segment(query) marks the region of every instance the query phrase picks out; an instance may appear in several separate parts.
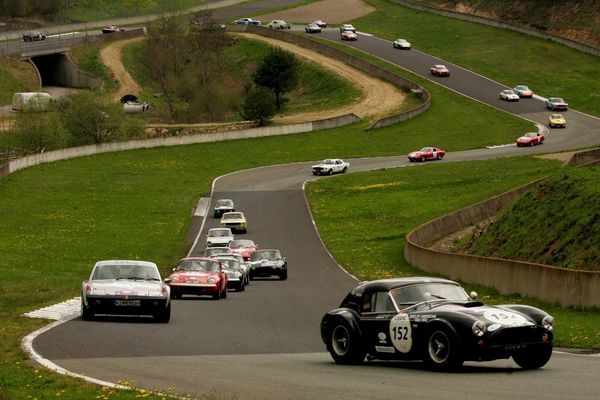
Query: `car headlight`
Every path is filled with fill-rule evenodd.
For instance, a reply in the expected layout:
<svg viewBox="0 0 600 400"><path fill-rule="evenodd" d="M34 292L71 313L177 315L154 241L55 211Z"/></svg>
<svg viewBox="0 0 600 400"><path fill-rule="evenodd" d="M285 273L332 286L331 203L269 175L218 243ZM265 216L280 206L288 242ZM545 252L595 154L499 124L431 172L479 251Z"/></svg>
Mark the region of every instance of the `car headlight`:
<svg viewBox="0 0 600 400"><path fill-rule="evenodd" d="M179 282L180 278L179 280L179 276L175 275L173 275L170 277L170 281L173 282Z"/></svg>
<svg viewBox="0 0 600 400"><path fill-rule="evenodd" d="M554 327L555 323L555 318L549 315L547 316L545 316L542 321L542 326L546 329L550 331L552 331Z"/></svg>
<svg viewBox="0 0 600 400"><path fill-rule="evenodd" d="M214 277L210 277L209 279L208 277L208 283L209 283L213 284L218 282L218 278Z"/></svg>
<svg viewBox="0 0 600 400"><path fill-rule="evenodd" d="M473 323L472 327L472 331L474 335L480 337L484 335L486 331L486 325L483 321L479 320L478 320Z"/></svg>

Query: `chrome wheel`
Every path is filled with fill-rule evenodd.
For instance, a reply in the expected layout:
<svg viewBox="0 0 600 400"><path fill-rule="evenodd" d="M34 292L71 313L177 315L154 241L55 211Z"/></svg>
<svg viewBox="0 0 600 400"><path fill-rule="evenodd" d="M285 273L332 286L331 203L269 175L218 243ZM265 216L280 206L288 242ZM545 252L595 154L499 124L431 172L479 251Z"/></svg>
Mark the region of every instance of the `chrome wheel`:
<svg viewBox="0 0 600 400"><path fill-rule="evenodd" d="M340 324L335 327L332 333L331 343L333 351L339 356L344 356L348 351L350 343L350 334L347 329L345 325Z"/></svg>
<svg viewBox="0 0 600 400"><path fill-rule="evenodd" d="M442 331L436 331L430 336L428 344L428 351L430 360L435 364L441 365L447 362L451 351L450 344L450 340L446 333Z"/></svg>

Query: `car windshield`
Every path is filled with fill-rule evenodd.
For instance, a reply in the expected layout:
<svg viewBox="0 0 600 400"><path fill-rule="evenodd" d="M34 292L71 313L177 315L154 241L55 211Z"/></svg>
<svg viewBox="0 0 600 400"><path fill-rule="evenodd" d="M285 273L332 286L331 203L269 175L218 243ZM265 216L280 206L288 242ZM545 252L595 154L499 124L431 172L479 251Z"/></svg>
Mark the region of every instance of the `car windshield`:
<svg viewBox="0 0 600 400"><path fill-rule="evenodd" d="M239 261L235 259L231 258L220 258L219 260L222 264L224 269L235 270L240 270L241 268Z"/></svg>
<svg viewBox="0 0 600 400"><path fill-rule="evenodd" d="M194 271L215 272L219 272L219 265L217 261L211 260L182 260L177 267L176 270Z"/></svg>
<svg viewBox="0 0 600 400"><path fill-rule="evenodd" d="M217 247L213 248L207 248L204 253L206 257L218 254L221 254L229 252L229 249L225 247Z"/></svg>
<svg viewBox="0 0 600 400"><path fill-rule="evenodd" d="M254 242L251 240L235 240L231 243L230 248L254 247L255 246Z"/></svg>
<svg viewBox="0 0 600 400"><path fill-rule="evenodd" d="M323 164L329 165L330 164L334 164L334 161L330 159L325 159L327 160L324 160L320 163Z"/></svg>
<svg viewBox="0 0 600 400"><path fill-rule="evenodd" d="M232 235L230 235L230 231L228 228L227 230L223 229L221 230L210 230L208 234L208 236L213 237L227 237Z"/></svg>
<svg viewBox="0 0 600 400"><path fill-rule="evenodd" d="M98 265L94 270L92 280L130 279L135 280L160 280L160 276L158 271L155 267L148 265L138 265L134 264L118 265L105 264L103 265Z"/></svg>
<svg viewBox="0 0 600 400"><path fill-rule="evenodd" d="M228 199L219 199L221 200L217 200L216 205L218 207L233 207L233 201Z"/></svg>
<svg viewBox="0 0 600 400"><path fill-rule="evenodd" d="M419 151L422 152L427 152L431 151L431 148L426 147L424 148L423 148Z"/></svg>
<svg viewBox="0 0 600 400"><path fill-rule="evenodd" d="M463 288L457 285L448 283L426 283L424 284L418 284L401 287L391 290L390 294L397 305L404 304L412 304L425 301L437 300L441 299L446 300L468 301L472 299L469 296L464 290Z"/></svg>
<svg viewBox="0 0 600 400"><path fill-rule="evenodd" d="M563 99L559 98L553 98L549 99L551 102L558 103L562 103L564 102Z"/></svg>
<svg viewBox="0 0 600 400"><path fill-rule="evenodd" d="M552 118L557 119L561 119L564 117L560 114L554 114L553 113Z"/></svg>
<svg viewBox="0 0 600 400"><path fill-rule="evenodd" d="M526 133L525 137L526 136L527 137L536 137L537 135L537 133L531 132L530 133Z"/></svg>
<svg viewBox="0 0 600 400"><path fill-rule="evenodd" d="M277 250L262 250L260 251L256 251L251 254L251 261L258 261L262 259L273 260L281 259L281 255L279 251Z"/></svg>
<svg viewBox="0 0 600 400"><path fill-rule="evenodd" d="M241 213L225 213L227 214L223 214L222 218L225 219L239 219L243 218L243 214Z"/></svg>

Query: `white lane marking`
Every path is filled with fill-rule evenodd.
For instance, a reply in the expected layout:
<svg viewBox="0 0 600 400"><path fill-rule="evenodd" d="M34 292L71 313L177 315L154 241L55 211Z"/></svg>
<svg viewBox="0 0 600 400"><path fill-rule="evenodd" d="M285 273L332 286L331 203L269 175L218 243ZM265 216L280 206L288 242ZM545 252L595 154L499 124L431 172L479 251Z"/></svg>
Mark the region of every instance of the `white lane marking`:
<svg viewBox="0 0 600 400"><path fill-rule="evenodd" d="M196 217L206 217L209 204L209 202L210 198L204 197L203 197L199 199L194 215Z"/></svg>
<svg viewBox="0 0 600 400"><path fill-rule="evenodd" d="M63 321L71 319L80 315L80 307L81 297L75 297L75 298L56 304L23 314L23 316L34 318L51 319L49 320Z"/></svg>

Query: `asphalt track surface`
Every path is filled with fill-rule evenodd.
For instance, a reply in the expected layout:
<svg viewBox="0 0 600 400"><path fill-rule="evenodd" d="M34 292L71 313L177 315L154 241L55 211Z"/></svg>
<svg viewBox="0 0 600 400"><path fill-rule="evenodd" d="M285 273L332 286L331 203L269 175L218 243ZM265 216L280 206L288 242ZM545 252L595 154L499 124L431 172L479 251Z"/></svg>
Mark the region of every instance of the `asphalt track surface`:
<svg viewBox="0 0 600 400"><path fill-rule="evenodd" d="M302 183L312 179L309 162L242 171L219 178L215 183L212 203L219 198L232 198L249 219L248 233L240 236L253 239L263 248L279 248L288 259L289 276L287 281L272 279L254 280L244 293L231 292L226 300L217 301L191 297L174 301L170 324L156 324L134 319L108 319L90 322L76 319L58 326L37 337L33 344L37 352L67 370L111 382L125 380L146 388L175 388L178 392L244 399L345 399L349 398L390 399L400 397L450 399L476 398L579 399L597 399L600 393L600 382L597 378L600 358L556 353L542 370L522 371L510 360L467 364L461 372L452 374L433 373L423 369L420 363L392 362L368 362L361 366L338 366L333 363L320 339L319 322L323 314L336 305L357 282L337 265L320 241L303 194ZM501 102L498 98L502 85L415 50L403 51L393 49L390 42L361 34L358 41L349 44L428 77L429 67L437 63L447 64L452 72L451 78L431 78L436 82L481 101L545 125L549 113L540 100L522 100L517 103ZM544 145L531 148L518 148L513 145L448 154L442 163L576 148L600 144L600 120L572 111L567 111L568 128L551 131ZM405 156L351 160L351 171L410 165ZM192 254L201 254L206 231L218 223L209 214ZM331 29L321 35L339 41L339 32Z"/></svg>

